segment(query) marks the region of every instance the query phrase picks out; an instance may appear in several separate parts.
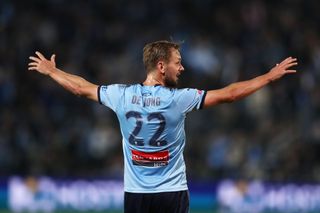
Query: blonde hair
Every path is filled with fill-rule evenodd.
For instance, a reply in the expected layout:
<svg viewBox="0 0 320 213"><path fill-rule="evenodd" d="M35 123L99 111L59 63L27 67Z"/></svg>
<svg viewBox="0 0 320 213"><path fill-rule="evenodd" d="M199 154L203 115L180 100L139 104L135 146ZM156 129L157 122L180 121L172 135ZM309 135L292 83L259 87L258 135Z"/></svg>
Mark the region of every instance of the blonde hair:
<svg viewBox="0 0 320 213"><path fill-rule="evenodd" d="M180 50L180 45L179 43L171 42L164 40L160 40L162 41L158 41L146 44L143 49L143 60L144 66L147 72L149 72L155 68L158 62L158 61L163 60L166 62L168 62L171 56L172 49Z"/></svg>

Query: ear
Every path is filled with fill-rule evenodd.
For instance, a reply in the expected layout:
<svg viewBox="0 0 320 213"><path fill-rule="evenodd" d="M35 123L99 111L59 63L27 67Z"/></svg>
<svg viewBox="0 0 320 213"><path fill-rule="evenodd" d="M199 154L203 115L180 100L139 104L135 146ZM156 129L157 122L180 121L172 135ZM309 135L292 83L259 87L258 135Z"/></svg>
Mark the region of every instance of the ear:
<svg viewBox="0 0 320 213"><path fill-rule="evenodd" d="M157 64L157 68L160 72L162 74L166 73L165 72L165 65L164 61L159 61Z"/></svg>

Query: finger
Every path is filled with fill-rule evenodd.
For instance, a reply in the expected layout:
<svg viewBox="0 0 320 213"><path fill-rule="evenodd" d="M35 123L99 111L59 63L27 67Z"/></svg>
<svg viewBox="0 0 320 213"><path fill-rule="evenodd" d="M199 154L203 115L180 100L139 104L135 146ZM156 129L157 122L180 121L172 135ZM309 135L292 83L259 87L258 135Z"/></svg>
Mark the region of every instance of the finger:
<svg viewBox="0 0 320 213"><path fill-rule="evenodd" d="M293 59L289 60L290 64L292 62L296 62L297 60L297 58L291 58Z"/></svg>
<svg viewBox="0 0 320 213"><path fill-rule="evenodd" d="M297 62L294 62L287 64L283 67L286 69L290 67L298 65L298 63Z"/></svg>
<svg viewBox="0 0 320 213"><path fill-rule="evenodd" d="M281 65L286 63L292 59L292 57L287 57L287 58L283 60L280 64Z"/></svg>
<svg viewBox="0 0 320 213"><path fill-rule="evenodd" d="M287 64L288 65L292 65L290 64L296 65L299 63L297 61L293 61Z"/></svg>
<svg viewBox="0 0 320 213"><path fill-rule="evenodd" d="M55 63L55 59L56 55L54 54L52 55L50 61L51 59L51 62Z"/></svg>
<svg viewBox="0 0 320 213"><path fill-rule="evenodd" d="M35 67L28 67L28 70L37 70L37 68Z"/></svg>
<svg viewBox="0 0 320 213"><path fill-rule="evenodd" d="M36 62L31 62L27 65L30 66L37 66L39 64Z"/></svg>
<svg viewBox="0 0 320 213"><path fill-rule="evenodd" d="M29 59L35 61L36 62L40 62L41 60L40 59L36 57L30 56Z"/></svg>
<svg viewBox="0 0 320 213"><path fill-rule="evenodd" d="M290 57L286 59L280 63L280 66L284 67L288 67L286 66L290 64L296 63L297 59L295 58Z"/></svg>
<svg viewBox="0 0 320 213"><path fill-rule="evenodd" d="M45 60L46 58L39 52L37 51L35 52L36 54L41 60Z"/></svg>
<svg viewBox="0 0 320 213"><path fill-rule="evenodd" d="M286 73L290 74L291 73L296 73L298 71L294 70L286 70Z"/></svg>

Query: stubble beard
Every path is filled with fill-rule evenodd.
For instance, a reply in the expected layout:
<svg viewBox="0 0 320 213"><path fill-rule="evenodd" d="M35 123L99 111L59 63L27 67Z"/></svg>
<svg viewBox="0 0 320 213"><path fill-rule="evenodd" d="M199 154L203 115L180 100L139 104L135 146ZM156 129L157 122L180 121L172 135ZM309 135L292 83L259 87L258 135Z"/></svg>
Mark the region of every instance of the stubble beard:
<svg viewBox="0 0 320 213"><path fill-rule="evenodd" d="M174 79L167 76L165 76L164 81L165 85L168 87L172 88L176 88L178 84L178 80L179 79L175 80Z"/></svg>

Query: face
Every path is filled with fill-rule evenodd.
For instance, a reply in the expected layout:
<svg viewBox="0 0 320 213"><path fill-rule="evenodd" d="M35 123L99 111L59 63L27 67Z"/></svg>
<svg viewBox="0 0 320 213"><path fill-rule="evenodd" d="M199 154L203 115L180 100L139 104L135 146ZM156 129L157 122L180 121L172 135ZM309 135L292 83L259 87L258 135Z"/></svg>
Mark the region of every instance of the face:
<svg viewBox="0 0 320 213"><path fill-rule="evenodd" d="M177 50L173 49L171 53L171 55L170 59L168 63L165 63L164 76L164 82L166 86L171 87L176 87L178 83L179 77L184 70L184 68L181 63L182 58L181 57L180 52Z"/></svg>

